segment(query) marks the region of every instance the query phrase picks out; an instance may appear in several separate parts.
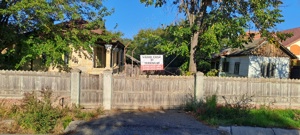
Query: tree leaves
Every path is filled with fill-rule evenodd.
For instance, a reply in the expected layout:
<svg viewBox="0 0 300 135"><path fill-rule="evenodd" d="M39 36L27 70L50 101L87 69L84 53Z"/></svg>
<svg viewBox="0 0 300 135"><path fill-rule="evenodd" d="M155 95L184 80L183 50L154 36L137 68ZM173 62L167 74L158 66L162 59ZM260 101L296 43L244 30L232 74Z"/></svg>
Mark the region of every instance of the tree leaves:
<svg viewBox="0 0 300 135"><path fill-rule="evenodd" d="M29 62L36 59L40 59L42 55L47 55L47 61L39 64L43 64L46 66L67 66L62 59L63 54L70 54L72 49L79 50L86 50L91 53L91 48L99 38L107 42L111 41L113 39L117 39L121 36L120 32L113 33L111 32L105 31L103 17L111 14L112 12L102 5L102 1L86 0L38 0L34 1L26 0L7 1L0 1L0 51L6 48L14 50L14 54L2 54L0 60L15 59L10 64L15 66L17 69ZM96 29L100 29L104 32L100 35L90 31ZM1 68L7 68L12 66L0 65Z"/></svg>
<svg viewBox="0 0 300 135"><path fill-rule="evenodd" d="M282 23L283 21L281 11L278 7L284 3L280 0L204 0L200 1L192 0L172 0L171 2L178 7L178 11L185 13L187 24L190 29L192 38L188 39L190 44L190 70L194 72L195 63L194 53L191 49L198 45L199 48L204 52L210 54L221 48L230 47L242 47L242 45L253 40L253 35L246 33L246 30L257 30L260 32L261 36L273 42L277 42L286 36L282 35L277 37L274 33L274 29L278 23ZM161 5L167 2L163 0L139 0L147 5ZM174 39L174 42L178 41L183 36L180 30L177 30L172 34L179 37ZM175 47L173 51L177 51Z"/></svg>

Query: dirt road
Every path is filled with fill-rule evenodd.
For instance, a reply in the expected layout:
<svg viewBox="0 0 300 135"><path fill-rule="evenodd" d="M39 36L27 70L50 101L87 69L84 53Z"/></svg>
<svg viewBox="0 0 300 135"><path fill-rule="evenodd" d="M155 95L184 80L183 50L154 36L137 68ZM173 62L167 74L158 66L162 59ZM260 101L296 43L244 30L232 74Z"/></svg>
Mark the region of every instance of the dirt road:
<svg viewBox="0 0 300 135"><path fill-rule="evenodd" d="M127 112L112 113L102 117L102 118L97 119L87 122L78 125L76 129L72 132L68 133L74 135L217 135L222 133L214 128L204 125L196 120L191 116L182 111L174 110L167 110L165 111L155 111L147 112L143 111Z"/></svg>

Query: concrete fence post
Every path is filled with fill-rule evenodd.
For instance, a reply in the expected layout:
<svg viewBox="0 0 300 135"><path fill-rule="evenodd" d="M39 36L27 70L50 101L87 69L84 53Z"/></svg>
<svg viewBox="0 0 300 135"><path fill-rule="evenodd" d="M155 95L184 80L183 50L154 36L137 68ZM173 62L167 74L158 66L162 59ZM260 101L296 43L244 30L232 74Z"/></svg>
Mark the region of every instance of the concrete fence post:
<svg viewBox="0 0 300 135"><path fill-rule="evenodd" d="M112 92L113 88L112 83L113 83L112 70L105 70L103 73L103 109L106 110L111 110L112 104Z"/></svg>
<svg viewBox="0 0 300 135"><path fill-rule="evenodd" d="M80 82L81 74L81 70L77 69L73 69L71 72L71 102L72 106L73 104L77 106L81 105L80 104Z"/></svg>
<svg viewBox="0 0 300 135"><path fill-rule="evenodd" d="M195 84L194 99L196 101L200 101L198 100L204 99L204 74L201 72L197 72L195 75L195 82L194 86Z"/></svg>

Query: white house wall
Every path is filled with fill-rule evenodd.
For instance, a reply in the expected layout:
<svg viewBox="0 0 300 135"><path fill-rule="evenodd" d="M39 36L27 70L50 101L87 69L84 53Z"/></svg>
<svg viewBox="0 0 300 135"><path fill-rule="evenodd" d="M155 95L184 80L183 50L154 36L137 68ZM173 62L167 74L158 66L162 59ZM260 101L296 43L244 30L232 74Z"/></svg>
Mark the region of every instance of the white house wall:
<svg viewBox="0 0 300 135"><path fill-rule="evenodd" d="M275 63L276 66L275 71L275 78L289 78L290 62L289 58L285 57L269 57L253 56L249 56L249 62L250 60L249 68L248 77L258 78L261 77L261 65L264 63Z"/></svg>
<svg viewBox="0 0 300 135"><path fill-rule="evenodd" d="M248 76L248 70L249 60L248 56L244 56L240 57L232 57L226 58L226 61L229 62L229 72L227 73L234 74L234 67L236 62L240 62L240 65L239 72L238 76Z"/></svg>

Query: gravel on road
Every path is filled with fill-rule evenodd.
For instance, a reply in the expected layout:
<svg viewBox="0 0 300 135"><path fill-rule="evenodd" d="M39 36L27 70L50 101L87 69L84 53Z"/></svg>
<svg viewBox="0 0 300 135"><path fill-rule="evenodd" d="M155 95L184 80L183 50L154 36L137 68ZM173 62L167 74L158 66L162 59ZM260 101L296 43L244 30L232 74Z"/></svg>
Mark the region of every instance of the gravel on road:
<svg viewBox="0 0 300 135"><path fill-rule="evenodd" d="M220 131L215 128L207 126L198 121L193 117L189 115L183 111L175 110L163 110L158 111L119 111L112 113L108 113L100 118L87 122L79 124L75 129L71 132L66 133L66 135L70 134L75 135L212 135L227 134L222 131Z"/></svg>

